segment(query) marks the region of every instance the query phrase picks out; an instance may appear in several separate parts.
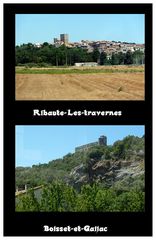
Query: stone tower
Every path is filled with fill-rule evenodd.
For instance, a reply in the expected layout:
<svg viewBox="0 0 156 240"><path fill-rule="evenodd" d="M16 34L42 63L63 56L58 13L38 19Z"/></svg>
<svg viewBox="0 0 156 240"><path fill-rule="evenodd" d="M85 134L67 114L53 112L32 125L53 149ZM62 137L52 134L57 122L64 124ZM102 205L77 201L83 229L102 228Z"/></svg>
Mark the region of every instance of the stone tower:
<svg viewBox="0 0 156 240"><path fill-rule="evenodd" d="M63 43L64 42L65 45L68 44L69 39L69 35L67 34L60 34L60 39Z"/></svg>
<svg viewBox="0 0 156 240"><path fill-rule="evenodd" d="M99 145L107 146L107 137L103 135L99 137L98 142Z"/></svg>

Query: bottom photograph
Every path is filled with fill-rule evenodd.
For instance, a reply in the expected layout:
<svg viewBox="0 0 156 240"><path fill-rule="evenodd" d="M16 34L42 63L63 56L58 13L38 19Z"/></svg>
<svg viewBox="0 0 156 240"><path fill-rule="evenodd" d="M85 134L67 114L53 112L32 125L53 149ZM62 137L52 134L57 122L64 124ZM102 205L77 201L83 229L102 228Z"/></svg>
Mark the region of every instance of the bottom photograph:
<svg viewBox="0 0 156 240"><path fill-rule="evenodd" d="M145 169L144 165L145 149L145 125L15 125L15 211L18 212L145 212Z"/></svg>

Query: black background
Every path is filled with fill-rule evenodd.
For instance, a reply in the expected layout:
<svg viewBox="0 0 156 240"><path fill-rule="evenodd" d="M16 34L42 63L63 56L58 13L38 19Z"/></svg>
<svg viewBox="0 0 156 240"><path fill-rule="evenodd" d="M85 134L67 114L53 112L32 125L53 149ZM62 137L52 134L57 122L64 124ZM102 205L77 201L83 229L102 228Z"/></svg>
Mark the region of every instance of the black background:
<svg viewBox="0 0 156 240"><path fill-rule="evenodd" d="M4 4L4 236L50 236L55 235L59 236L72 235L87 236L91 235L118 236L152 236L152 4ZM139 213L53 213L21 213L15 212L15 125L144 125L145 127L145 212ZM15 101L15 14L20 13L52 13L94 13L98 14L111 13L136 13L145 14L145 101ZM67 116L61 117L33 117L33 109L45 109L50 111L71 109L73 111L85 110L99 111L122 111L122 116L88 117L71 117ZM88 225L93 226L108 226L108 233L78 232L79 233L59 232L43 232L43 225L56 226L66 226L70 225L71 227Z"/></svg>

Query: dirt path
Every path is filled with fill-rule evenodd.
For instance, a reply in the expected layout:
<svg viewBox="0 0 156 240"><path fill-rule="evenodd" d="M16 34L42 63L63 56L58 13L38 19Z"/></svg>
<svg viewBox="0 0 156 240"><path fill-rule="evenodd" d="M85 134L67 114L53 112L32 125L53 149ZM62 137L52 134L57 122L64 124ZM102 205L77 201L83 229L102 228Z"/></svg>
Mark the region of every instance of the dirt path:
<svg viewBox="0 0 156 240"><path fill-rule="evenodd" d="M99 73L97 74L16 74L16 100L144 100L144 73Z"/></svg>

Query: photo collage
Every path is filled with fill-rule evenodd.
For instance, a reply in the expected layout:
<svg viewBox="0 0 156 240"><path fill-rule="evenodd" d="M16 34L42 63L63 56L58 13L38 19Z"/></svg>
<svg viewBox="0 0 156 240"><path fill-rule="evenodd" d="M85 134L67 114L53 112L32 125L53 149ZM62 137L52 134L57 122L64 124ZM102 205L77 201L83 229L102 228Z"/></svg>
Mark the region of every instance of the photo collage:
<svg viewBox="0 0 156 240"><path fill-rule="evenodd" d="M152 236L152 230L152 4L76 4L4 4L4 236Z"/></svg>

